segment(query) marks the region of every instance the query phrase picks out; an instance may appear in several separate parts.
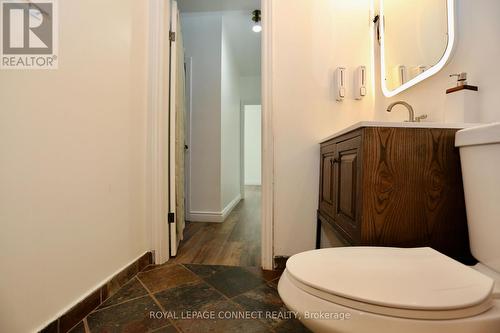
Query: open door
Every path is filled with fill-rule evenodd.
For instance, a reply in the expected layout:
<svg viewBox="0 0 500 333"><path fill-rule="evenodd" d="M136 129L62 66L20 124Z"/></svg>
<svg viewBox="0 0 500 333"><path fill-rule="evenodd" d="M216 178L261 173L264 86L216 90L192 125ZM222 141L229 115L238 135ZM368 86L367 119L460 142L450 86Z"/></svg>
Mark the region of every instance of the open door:
<svg viewBox="0 0 500 333"><path fill-rule="evenodd" d="M185 224L184 203L184 152L185 142L184 125L185 103L184 90L185 74L183 49L178 7L176 1L172 1L171 11L172 15L171 20L170 47L170 90L169 123L170 132L169 139L169 213L170 237L170 256L176 256L179 244L183 237L183 232Z"/></svg>

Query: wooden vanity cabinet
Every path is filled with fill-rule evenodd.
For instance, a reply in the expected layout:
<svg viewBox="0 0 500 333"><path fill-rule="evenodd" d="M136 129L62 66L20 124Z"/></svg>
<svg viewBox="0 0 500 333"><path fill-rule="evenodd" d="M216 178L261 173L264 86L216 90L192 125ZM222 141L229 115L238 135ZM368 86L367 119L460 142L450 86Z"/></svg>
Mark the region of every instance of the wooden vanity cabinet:
<svg viewBox="0 0 500 333"><path fill-rule="evenodd" d="M330 225L345 245L409 247L429 246L443 253L466 263L474 262L469 247L466 214L458 149L454 148L455 129L365 127L333 138L321 144L320 182L317 239L317 249L320 245L320 232L322 223Z"/></svg>
<svg viewBox="0 0 500 333"><path fill-rule="evenodd" d="M360 234L360 224L358 220L358 214L362 207L358 204L362 203L357 196L362 192L360 187L361 171L360 159L361 137L356 131L353 137L349 136L343 137L344 141L335 141L329 142L321 146L321 159L319 211L330 221L335 221L336 227L341 234L345 238L350 242L357 242L361 241Z"/></svg>

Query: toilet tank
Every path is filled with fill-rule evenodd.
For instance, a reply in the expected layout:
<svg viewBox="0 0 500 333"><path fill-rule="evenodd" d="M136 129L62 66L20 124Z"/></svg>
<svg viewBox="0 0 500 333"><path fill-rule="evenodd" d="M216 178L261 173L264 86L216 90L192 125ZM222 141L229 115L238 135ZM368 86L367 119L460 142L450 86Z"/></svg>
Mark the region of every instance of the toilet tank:
<svg viewBox="0 0 500 333"><path fill-rule="evenodd" d="M495 123L457 131L455 145L459 148L460 152L468 225L471 250L475 258L481 263L500 273L500 123Z"/></svg>

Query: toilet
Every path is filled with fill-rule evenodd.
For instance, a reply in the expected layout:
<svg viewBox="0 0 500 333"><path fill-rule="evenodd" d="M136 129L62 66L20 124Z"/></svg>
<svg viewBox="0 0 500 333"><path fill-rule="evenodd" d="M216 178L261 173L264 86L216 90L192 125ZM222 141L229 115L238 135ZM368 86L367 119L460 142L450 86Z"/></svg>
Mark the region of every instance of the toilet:
<svg viewBox="0 0 500 333"><path fill-rule="evenodd" d="M343 247L322 249L300 253L289 258L284 272L278 284L278 292L289 310L296 312L303 324L313 332L364 333L500 333L500 123L495 123L457 131L455 144L460 151L471 251L479 263L473 267L466 266L430 248Z"/></svg>

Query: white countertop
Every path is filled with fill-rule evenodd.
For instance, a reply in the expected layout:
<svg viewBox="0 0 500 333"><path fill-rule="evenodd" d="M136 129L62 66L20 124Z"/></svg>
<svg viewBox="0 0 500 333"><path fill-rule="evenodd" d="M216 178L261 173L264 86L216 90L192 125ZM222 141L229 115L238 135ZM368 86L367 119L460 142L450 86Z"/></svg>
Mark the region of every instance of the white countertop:
<svg viewBox="0 0 500 333"><path fill-rule="evenodd" d="M384 127L407 128L428 128L451 129L461 129L468 128L481 125L482 124L466 123L448 123L426 122L395 122L373 121L361 121L350 126L322 140L321 143L322 143L352 131L365 127Z"/></svg>

